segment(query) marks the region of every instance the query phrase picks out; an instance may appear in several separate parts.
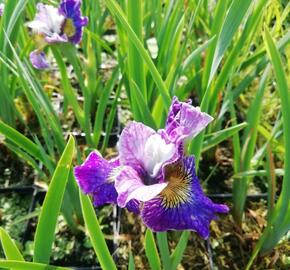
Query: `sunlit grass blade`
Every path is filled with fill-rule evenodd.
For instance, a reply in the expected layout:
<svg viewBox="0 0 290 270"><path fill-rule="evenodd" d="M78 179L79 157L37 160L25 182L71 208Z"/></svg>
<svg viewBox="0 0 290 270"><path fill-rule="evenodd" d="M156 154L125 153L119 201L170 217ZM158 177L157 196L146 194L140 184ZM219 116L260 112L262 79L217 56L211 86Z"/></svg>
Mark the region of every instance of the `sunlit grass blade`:
<svg viewBox="0 0 290 270"><path fill-rule="evenodd" d="M222 29L218 38L212 63L208 84L210 83L219 65L226 50L230 44L238 28L242 21L245 17L247 11L252 3L252 0L234 0L231 5L228 11L225 19L223 23Z"/></svg>
<svg viewBox="0 0 290 270"><path fill-rule="evenodd" d="M247 123L242 123L231 127L218 131L214 133L209 134L205 136L203 144L202 151L205 151L217 145L221 142L231 137L238 132L243 129L247 126Z"/></svg>
<svg viewBox="0 0 290 270"><path fill-rule="evenodd" d="M217 36L214 36L208 40L203 44L192 52L185 60L182 66L182 72L183 72L188 68L189 68L192 63L193 63L197 56L198 56L205 50L215 41L216 37Z"/></svg>
<svg viewBox="0 0 290 270"><path fill-rule="evenodd" d="M145 235L145 252L149 262L150 266L152 270L161 270L161 264L159 256L153 233L152 232L150 229L147 229Z"/></svg>
<svg viewBox="0 0 290 270"><path fill-rule="evenodd" d="M133 82L134 81L140 90L145 101L145 104L147 104L147 91L146 84L144 63L143 59L131 39L128 39L128 64L130 83L132 78ZM143 10L142 6L143 4L141 0L129 0L127 4L128 22L141 43L143 43L143 35L142 31L143 27ZM131 98L133 103L136 107L136 97L134 94L135 89L135 85L131 85Z"/></svg>
<svg viewBox="0 0 290 270"><path fill-rule="evenodd" d="M132 80L132 85L134 85L136 93L136 102L138 106L138 109L140 113L142 116L142 122L151 127L154 129L156 129L156 125L148 106L147 105L145 100L137 84L133 81Z"/></svg>
<svg viewBox="0 0 290 270"><path fill-rule="evenodd" d="M100 138L103 126L103 124L105 117L105 112L108 105L109 99L118 79L120 73L119 71L119 67L116 67L112 74L111 78L110 79L107 83L103 90L99 100L95 117L95 121L93 131L93 139L95 147L98 147L98 145Z"/></svg>
<svg viewBox="0 0 290 270"><path fill-rule="evenodd" d="M175 249L172 253L171 256L171 266L170 270L173 270L177 269L178 264L181 262L184 252L187 246L188 240L190 235L190 231L183 231L178 243Z"/></svg>
<svg viewBox="0 0 290 270"><path fill-rule="evenodd" d="M277 203L274 208L271 215L267 226L259 240L248 264L247 267L249 270L255 258L260 251L265 252L271 250L290 227L289 213L290 207L290 105L290 100L289 89L287 83L286 75L284 70L282 60L279 54L279 52L267 28L265 26L265 33L264 38L266 45L268 55L272 63L280 96L282 108L281 107L283 118L283 131L285 148L284 167L284 175L281 193Z"/></svg>
<svg viewBox="0 0 290 270"><path fill-rule="evenodd" d="M70 137L66 147L59 161L51 181L43 203L42 209L39 218L34 240L34 256L33 258L34 262L49 263L51 253L51 249L54 239L55 235L55 231L57 220L61 206L70 170L72 159L74 154L75 144L74 138Z"/></svg>
<svg viewBox="0 0 290 270"><path fill-rule="evenodd" d="M67 74L66 66L58 49L53 47L51 47L53 53L56 60L61 74L61 78L64 94L73 110L78 121L81 127L85 130L85 116L83 111L78 103L76 95L73 90Z"/></svg>
<svg viewBox="0 0 290 270"><path fill-rule="evenodd" d="M105 2L111 13L117 17L122 26L126 31L131 41L135 46L139 52L147 66L155 82L162 97L163 101L166 105L166 107L169 107L171 101L168 92L160 74L154 64L149 54L145 49L143 45L134 31L130 26L126 18L126 17L118 4L113 0L105 0Z"/></svg>
<svg viewBox="0 0 290 270"><path fill-rule="evenodd" d="M246 171L240 172L238 173L233 175L233 178L237 178L237 179L245 177L253 177L255 176L260 177L267 176L268 174L267 170L248 170L250 171ZM275 169L274 172L276 176L284 176L284 169Z"/></svg>
<svg viewBox="0 0 290 270"><path fill-rule="evenodd" d="M18 146L20 147L33 157L38 160L44 163L45 163L45 161L38 146L18 131L7 125L0 120L0 133L6 137L8 139L13 142Z"/></svg>
<svg viewBox="0 0 290 270"><path fill-rule="evenodd" d="M24 259L18 248L14 242L8 234L4 229L0 227L0 240L2 245L3 251L4 249L5 256L7 260L11 260L24 261Z"/></svg>
<svg viewBox="0 0 290 270"><path fill-rule="evenodd" d="M262 103L267 81L268 75L270 68L268 67L264 72L260 82L258 90L256 96L254 100L248 109L247 118L248 125L244 132L243 141L243 147L241 151L240 163L239 167L240 171L249 170L251 166L251 160L254 154L256 143L259 123L262 110ZM244 207L249 179L245 177L245 179L234 182L233 193L233 199L234 203L233 210L233 214L237 223L237 224L241 224Z"/></svg>
<svg viewBox="0 0 290 270"><path fill-rule="evenodd" d="M61 267L38 263L27 262L23 262L11 260L0 260L0 267L4 269L12 269L10 268L17 270L72 270L71 268Z"/></svg>
<svg viewBox="0 0 290 270"><path fill-rule="evenodd" d="M99 262L103 270L112 270L117 269L113 259L110 253L101 229L92 204L89 197L85 195L80 191L80 197L83 215L85 221L85 225L91 241L93 247L97 256Z"/></svg>
<svg viewBox="0 0 290 270"><path fill-rule="evenodd" d="M135 270L135 267L134 258L132 254L132 252L130 252L129 255L129 259L128 270Z"/></svg>
<svg viewBox="0 0 290 270"><path fill-rule="evenodd" d="M167 232L160 232L156 233L158 245L162 262L164 270L165 269L170 269L170 265L171 263L169 247L168 245Z"/></svg>
<svg viewBox="0 0 290 270"><path fill-rule="evenodd" d="M111 107L111 108L108 118L107 116L107 121L105 131L106 136L104 138L101 149L101 153L104 153L109 141L110 136L113 126L116 115L118 102L121 92L121 87L122 83L120 83L115 94L114 101Z"/></svg>

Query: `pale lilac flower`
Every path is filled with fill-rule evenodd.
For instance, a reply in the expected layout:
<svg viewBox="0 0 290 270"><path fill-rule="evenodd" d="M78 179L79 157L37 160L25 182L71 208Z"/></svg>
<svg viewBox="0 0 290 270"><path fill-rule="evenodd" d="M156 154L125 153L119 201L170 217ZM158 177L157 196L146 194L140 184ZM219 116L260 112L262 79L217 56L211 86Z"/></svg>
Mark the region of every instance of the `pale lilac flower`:
<svg viewBox="0 0 290 270"><path fill-rule="evenodd" d="M33 21L27 23L27 26L32 29L33 32L41 38L38 38L40 45L38 49L31 54L30 59L34 67L39 69L43 69L49 67L42 64L47 61L44 60L45 54L41 53L44 47L49 44L66 42L70 42L76 44L80 42L82 36L83 28L88 22L88 17L81 17L81 0L62 0L60 4L59 9L53 6L40 3L37 4L37 12L35 17ZM40 56L36 59L40 61L34 61L36 60L35 56Z"/></svg>
<svg viewBox="0 0 290 270"><path fill-rule="evenodd" d="M216 204L204 195L195 172L195 160L193 156L185 156L183 149L184 140L193 138L200 132L212 121L212 117L200 111L199 107L194 107L189 103L180 102L174 97L168 116L165 129L156 131L138 122L131 122L122 132L119 143L119 156L114 162L106 160L96 153L92 153L82 165L75 168L75 176L84 193L93 195L95 204L99 206L106 203L116 203L121 207L126 207L130 210L140 214L143 221L148 227L154 231L181 230L193 230L197 232L204 238L209 237L209 223L216 218L216 213L228 213L227 205Z"/></svg>

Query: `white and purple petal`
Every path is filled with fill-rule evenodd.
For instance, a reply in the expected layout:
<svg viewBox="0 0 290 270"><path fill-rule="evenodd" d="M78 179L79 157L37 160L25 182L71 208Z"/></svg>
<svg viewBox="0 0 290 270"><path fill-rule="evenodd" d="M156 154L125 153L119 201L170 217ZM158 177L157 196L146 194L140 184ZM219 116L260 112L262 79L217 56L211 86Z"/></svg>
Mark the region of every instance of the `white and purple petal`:
<svg viewBox="0 0 290 270"><path fill-rule="evenodd" d="M37 50L30 52L30 60L34 68L41 70L49 68L49 64L46 59L45 54L43 51L40 52Z"/></svg>
<svg viewBox="0 0 290 270"><path fill-rule="evenodd" d="M118 194L117 202L120 207L125 207L130 201L135 200L138 202L144 202L149 201L158 195L167 185L167 183L160 183L149 185L145 185L143 181L139 176L137 172L131 167L127 166L122 167L118 168L118 173L114 174L115 182L115 187Z"/></svg>
<svg viewBox="0 0 290 270"><path fill-rule="evenodd" d="M87 25L88 23L88 18L81 15L81 0L62 0L60 4L59 11L59 13L63 15L66 18L62 28L63 33L68 37L69 41L75 44L79 43L81 40L83 31L83 27Z"/></svg>
<svg viewBox="0 0 290 270"><path fill-rule="evenodd" d="M141 214L143 221L148 227L154 231L181 230L194 230L202 237L206 239L209 235L209 227L211 220L216 219L216 213L227 213L229 210L226 205L218 204L213 203L210 199L205 196L202 190L195 172L195 165L193 157L186 157L182 161L169 165L166 169L166 177L165 181L168 181L168 186L156 197L149 201L145 202Z"/></svg>
<svg viewBox="0 0 290 270"><path fill-rule="evenodd" d="M115 160L111 162L103 158L100 154L96 152L92 152L83 164L79 166L75 167L74 172L75 177L79 185L84 193L88 194L92 194L94 198L94 203L96 206L100 206L106 203L116 203L117 193L115 189L113 180L109 177L112 171L117 165L117 161Z"/></svg>
<svg viewBox="0 0 290 270"><path fill-rule="evenodd" d="M52 43L54 39L58 42L56 36L61 36L62 26L64 22L65 18L64 16L59 13L58 9L50 5L45 5L41 3L37 3L37 12L35 17L33 21L27 23L26 25L34 31L35 33L44 35L45 37L52 38L51 43Z"/></svg>
<svg viewBox="0 0 290 270"><path fill-rule="evenodd" d="M211 116L203 112L201 112L199 107L195 107L191 105L191 101L185 102L180 102L177 97L174 97L171 105L166 123L166 127L165 130L170 141L179 144L185 139L189 139L193 138L201 132L213 119Z"/></svg>
<svg viewBox="0 0 290 270"><path fill-rule="evenodd" d="M122 165L130 166L140 174L138 175L146 174L143 162L144 158L145 150L145 145L147 141L150 136L156 133L153 129L144 125L144 124L132 121L125 127L121 134L119 142L119 153L121 166Z"/></svg>

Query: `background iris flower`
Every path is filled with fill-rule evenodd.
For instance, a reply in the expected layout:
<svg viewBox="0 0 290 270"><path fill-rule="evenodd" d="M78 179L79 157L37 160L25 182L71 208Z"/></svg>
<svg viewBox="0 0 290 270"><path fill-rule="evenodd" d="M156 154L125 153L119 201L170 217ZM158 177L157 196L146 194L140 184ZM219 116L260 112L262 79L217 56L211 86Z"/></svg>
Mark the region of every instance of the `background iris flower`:
<svg viewBox="0 0 290 270"><path fill-rule="evenodd" d="M118 159L106 161L98 152L92 152L83 164L75 168L75 176L84 193L93 195L95 205L99 206L108 203L116 203L121 207L127 207L131 212L140 213L143 222L154 231L181 230L193 230L197 232L204 238L209 237L209 223L216 218L216 213L227 213L229 209L226 205L216 204L204 195L195 172L195 160L193 156L185 156L183 146L186 139L192 139L212 121L212 117L200 111L199 107L193 107L190 102L180 102L174 97L167 119L165 129L156 131L141 123L133 121L124 129L120 137Z"/></svg>
<svg viewBox="0 0 290 270"><path fill-rule="evenodd" d="M34 33L38 36L37 41L37 49L31 52L30 59L33 66L38 69L44 69L50 67L46 59L43 51L44 47L50 44L62 42L69 42L76 44L80 42L82 37L82 28L88 24L88 18L81 15L81 0L62 0L58 8L40 3L37 4L37 12L34 20L28 23L27 26L32 29Z"/></svg>

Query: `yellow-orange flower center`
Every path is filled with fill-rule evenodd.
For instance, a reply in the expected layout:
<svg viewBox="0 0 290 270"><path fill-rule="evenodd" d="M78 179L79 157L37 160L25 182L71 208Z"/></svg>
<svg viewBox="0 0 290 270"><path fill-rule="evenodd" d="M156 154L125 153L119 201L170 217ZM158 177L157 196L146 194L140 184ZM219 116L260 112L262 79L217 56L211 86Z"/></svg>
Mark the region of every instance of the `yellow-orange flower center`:
<svg viewBox="0 0 290 270"><path fill-rule="evenodd" d="M70 37L74 36L76 32L76 28L75 27L72 19L67 18L64 22L63 28L63 32L69 37Z"/></svg>
<svg viewBox="0 0 290 270"><path fill-rule="evenodd" d="M192 176L190 171L187 171L182 161L180 161L175 163L167 165L165 168L165 179L168 183L167 187L159 194L162 199L162 203L163 207L168 208L178 207L181 204L190 201L191 192L190 194Z"/></svg>

